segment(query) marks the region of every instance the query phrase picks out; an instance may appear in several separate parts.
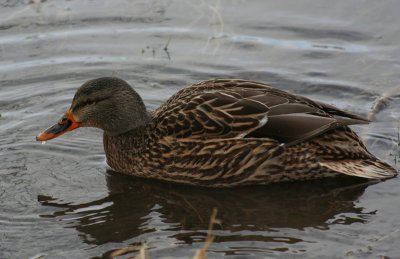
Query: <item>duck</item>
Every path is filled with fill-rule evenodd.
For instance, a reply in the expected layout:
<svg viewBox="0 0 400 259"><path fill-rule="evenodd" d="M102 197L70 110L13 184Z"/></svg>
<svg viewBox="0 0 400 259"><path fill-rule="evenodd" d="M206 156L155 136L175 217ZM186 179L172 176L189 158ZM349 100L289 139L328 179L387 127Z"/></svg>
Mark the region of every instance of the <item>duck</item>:
<svg viewBox="0 0 400 259"><path fill-rule="evenodd" d="M183 88L170 97L165 103L153 111L148 111L140 95L124 80L112 77L103 77L87 81L77 89L71 105L59 121L36 136L36 141L46 141L81 127L93 127L103 130L103 144L107 163L115 172L145 178L149 178L188 185L220 188L250 185L265 185L280 182L309 180L336 177L349 177L381 180L397 176L397 170L369 152L360 137L348 126L358 124L369 124L369 120L361 116L344 111L328 104L290 93L260 82L238 79L212 79L193 84Z"/></svg>

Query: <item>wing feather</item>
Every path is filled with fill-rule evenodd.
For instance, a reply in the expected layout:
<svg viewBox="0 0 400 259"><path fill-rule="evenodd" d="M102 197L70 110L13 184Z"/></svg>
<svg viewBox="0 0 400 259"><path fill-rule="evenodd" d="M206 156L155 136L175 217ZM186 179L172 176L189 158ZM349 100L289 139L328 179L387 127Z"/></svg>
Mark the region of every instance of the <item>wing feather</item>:
<svg viewBox="0 0 400 259"><path fill-rule="evenodd" d="M297 143L317 136L329 130L354 124L368 123L368 120L361 117L341 110L331 105L313 101L307 98L291 94L261 83L243 80L225 79L206 81L184 88L173 96L162 106L152 114L157 127L166 135L181 138L189 137L196 138L270 138L283 143Z"/></svg>

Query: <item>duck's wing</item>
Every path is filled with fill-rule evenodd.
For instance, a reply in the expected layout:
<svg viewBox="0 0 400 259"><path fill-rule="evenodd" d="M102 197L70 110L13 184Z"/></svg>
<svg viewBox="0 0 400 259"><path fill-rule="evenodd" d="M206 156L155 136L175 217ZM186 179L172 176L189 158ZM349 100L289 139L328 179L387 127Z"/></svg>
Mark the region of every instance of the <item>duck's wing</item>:
<svg viewBox="0 0 400 259"><path fill-rule="evenodd" d="M195 137L220 138L271 138L283 143L294 143L315 137L331 129L353 124L368 123L368 121L356 115L345 112L330 105L312 101L310 99L285 92L261 83L242 80L209 80L186 88L180 91L172 97L162 106L153 113L153 117L160 134L172 136L179 138Z"/></svg>

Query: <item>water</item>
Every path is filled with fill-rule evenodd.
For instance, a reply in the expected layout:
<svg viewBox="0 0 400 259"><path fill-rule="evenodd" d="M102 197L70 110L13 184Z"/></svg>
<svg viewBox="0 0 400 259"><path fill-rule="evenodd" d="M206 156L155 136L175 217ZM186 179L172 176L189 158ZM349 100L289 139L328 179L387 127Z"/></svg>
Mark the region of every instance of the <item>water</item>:
<svg viewBox="0 0 400 259"><path fill-rule="evenodd" d="M376 184L357 181L325 181L222 190L195 188L125 177L108 171L104 162L101 132L94 129L80 129L43 144L35 141L36 134L59 119L68 107L76 88L85 81L99 76L117 76L129 81L143 97L149 109L154 109L180 88L188 84L215 77L232 77L263 81L283 89L333 104L341 108L366 116L377 98L386 95L392 96L371 125L354 127L372 152L395 166L400 155L398 133L400 124L399 89L400 21L398 1L278 1L111 1L104 3L96 1L15 1L0 2L0 258L72 258L109 257L116 253L125 253L121 258L138 255L137 246L146 243L150 257L190 258L203 246L212 209L216 207L222 224L213 230L216 237L208 252L210 258L230 257L235 258L285 257L294 258L376 258L380 256L395 258L400 254L399 182L397 178Z"/></svg>

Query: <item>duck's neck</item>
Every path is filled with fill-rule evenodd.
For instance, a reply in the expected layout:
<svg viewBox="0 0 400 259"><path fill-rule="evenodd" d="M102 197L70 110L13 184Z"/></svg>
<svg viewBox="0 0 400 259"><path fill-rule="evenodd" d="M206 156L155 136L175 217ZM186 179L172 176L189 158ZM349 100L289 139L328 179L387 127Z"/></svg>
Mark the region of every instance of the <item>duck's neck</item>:
<svg viewBox="0 0 400 259"><path fill-rule="evenodd" d="M108 165L116 171L124 173L128 173L134 171L141 170L146 148L147 150L151 128L152 124L146 124L146 125L138 127L122 134L114 135L104 132L103 139L103 143Z"/></svg>

